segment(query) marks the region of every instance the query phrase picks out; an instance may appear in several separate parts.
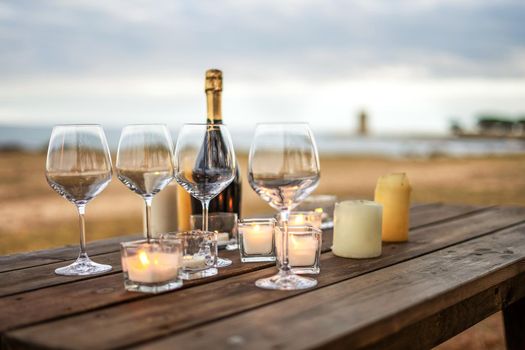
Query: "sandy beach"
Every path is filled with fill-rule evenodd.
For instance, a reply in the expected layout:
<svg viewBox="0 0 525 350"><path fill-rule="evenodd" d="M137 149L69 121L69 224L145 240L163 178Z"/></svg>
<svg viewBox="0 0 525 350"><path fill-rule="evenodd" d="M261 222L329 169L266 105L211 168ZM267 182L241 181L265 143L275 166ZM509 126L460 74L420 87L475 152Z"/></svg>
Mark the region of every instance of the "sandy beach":
<svg viewBox="0 0 525 350"><path fill-rule="evenodd" d="M342 198L372 199L376 180L381 175L392 172L406 172L412 184L414 202L440 202L485 205L495 204L514 205L525 205L525 156L510 156L471 158L378 158L347 156L321 156L321 181L316 193L335 194ZM45 155L41 153L8 152L0 154L0 176L3 180L0 184L0 254L5 254L54 247L66 244L76 244L78 240L77 214L73 205L57 195L45 181ZM87 241L114 236L142 232L143 201L130 191L114 177L107 189L87 206ZM274 212L271 208L258 197L246 181L246 155L239 155L243 177L243 216Z"/></svg>

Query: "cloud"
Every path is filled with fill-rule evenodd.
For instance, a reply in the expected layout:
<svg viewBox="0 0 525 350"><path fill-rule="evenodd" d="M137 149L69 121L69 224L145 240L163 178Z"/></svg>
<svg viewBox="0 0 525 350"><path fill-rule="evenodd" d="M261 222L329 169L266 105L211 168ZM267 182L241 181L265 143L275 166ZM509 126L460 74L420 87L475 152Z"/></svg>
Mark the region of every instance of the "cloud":
<svg viewBox="0 0 525 350"><path fill-rule="evenodd" d="M0 121L35 122L108 122L119 125L147 120L179 124L185 121L199 121L205 113L202 86L203 71L216 66L225 72L225 113L236 126L247 126L258 120L308 120L320 128L338 128L358 110L365 107L371 111L373 127L382 130L445 130L447 118L454 114L466 118L484 109L518 113L525 110L525 2L516 0L357 0L353 1L331 0L252 0L201 1L143 0L19 0L0 3Z"/></svg>
<svg viewBox="0 0 525 350"><path fill-rule="evenodd" d="M1 43L0 72L5 75L32 74L123 74L167 72L188 76L215 64L232 70L236 68L248 76L288 75L297 76L310 73L316 79L349 78L376 67L393 66L393 71L413 66L414 73L435 76L494 76L507 77L524 76L523 64L511 58L522 53L525 47L525 5L518 1L363 1L227 1L218 5L214 0L196 2L117 0L110 1L66 0L31 1L21 0L0 7L0 31Z"/></svg>

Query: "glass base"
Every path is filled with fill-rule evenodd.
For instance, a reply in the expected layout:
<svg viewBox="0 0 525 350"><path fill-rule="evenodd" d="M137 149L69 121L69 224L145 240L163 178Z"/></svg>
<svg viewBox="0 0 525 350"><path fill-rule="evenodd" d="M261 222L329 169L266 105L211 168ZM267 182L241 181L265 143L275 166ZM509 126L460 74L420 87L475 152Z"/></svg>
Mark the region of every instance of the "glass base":
<svg viewBox="0 0 525 350"><path fill-rule="evenodd" d="M148 283L136 282L129 280L125 280L124 284L127 291L147 293L157 294L158 293L165 292L177 289L182 287L183 283L181 279L178 279L170 281L155 283Z"/></svg>
<svg viewBox="0 0 525 350"><path fill-rule="evenodd" d="M320 268L318 267L292 267L291 270L294 274L319 274L320 272Z"/></svg>
<svg viewBox="0 0 525 350"><path fill-rule="evenodd" d="M220 268L227 267L231 265L232 265L232 261L229 259L228 259L217 257L217 261L215 265L215 267Z"/></svg>
<svg viewBox="0 0 525 350"><path fill-rule="evenodd" d="M55 269L55 273L58 275L71 276L79 276L94 275L103 273L108 272L112 270L112 266L93 262L89 257L85 256L86 257L80 257L73 263L67 266Z"/></svg>
<svg viewBox="0 0 525 350"><path fill-rule="evenodd" d="M276 260L275 256L241 256L241 262L275 262Z"/></svg>
<svg viewBox="0 0 525 350"><path fill-rule="evenodd" d="M295 290L306 289L314 287L317 285L317 281L314 279L306 277L303 277L289 273L279 272L278 274L267 278L257 280L255 284L259 288L275 290Z"/></svg>
<svg viewBox="0 0 525 350"><path fill-rule="evenodd" d="M238 250L239 249L239 245L237 243L233 243L231 244L227 244L225 249L228 251Z"/></svg>
<svg viewBox="0 0 525 350"><path fill-rule="evenodd" d="M181 278L184 280L191 280L209 277L213 276L218 274L218 270L214 267L213 268L209 268L204 270L198 271L192 271L188 270L184 271L184 269L181 273Z"/></svg>

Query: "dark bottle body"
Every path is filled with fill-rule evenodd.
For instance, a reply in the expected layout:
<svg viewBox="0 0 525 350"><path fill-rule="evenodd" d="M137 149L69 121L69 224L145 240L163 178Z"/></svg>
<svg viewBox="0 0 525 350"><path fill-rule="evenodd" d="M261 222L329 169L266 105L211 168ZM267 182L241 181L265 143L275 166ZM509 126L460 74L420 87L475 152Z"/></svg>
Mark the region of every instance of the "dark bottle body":
<svg viewBox="0 0 525 350"><path fill-rule="evenodd" d="M218 195L210 201L209 208L209 213L220 212L224 212L237 213L239 219L241 214L241 207L242 187L240 171L238 161L237 163L236 173L233 181ZM218 70L213 69L206 72L205 89L207 100L207 124L222 124L222 102L221 98L222 88L222 72ZM192 197L191 202L192 214L202 214L202 205L200 201ZM220 144L222 139L220 133L213 137L213 142L219 150L221 146Z"/></svg>

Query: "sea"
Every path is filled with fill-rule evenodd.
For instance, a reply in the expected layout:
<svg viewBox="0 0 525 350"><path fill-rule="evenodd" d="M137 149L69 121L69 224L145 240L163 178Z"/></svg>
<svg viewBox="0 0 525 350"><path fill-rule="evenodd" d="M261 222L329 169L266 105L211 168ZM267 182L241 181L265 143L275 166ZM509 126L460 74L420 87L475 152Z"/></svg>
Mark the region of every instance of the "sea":
<svg viewBox="0 0 525 350"><path fill-rule="evenodd" d="M361 136L314 131L318 150L321 155L385 156L390 157L424 157L447 156L453 157L503 155L525 154L525 141L518 139L470 137L466 138L443 135L379 135ZM0 150L46 151L51 131L53 126L30 126L0 125ZM249 152L253 131L233 130L232 137L236 151L240 153ZM120 133L120 128L104 128L109 145L112 150L116 150ZM177 130L173 130L173 136L176 141Z"/></svg>

